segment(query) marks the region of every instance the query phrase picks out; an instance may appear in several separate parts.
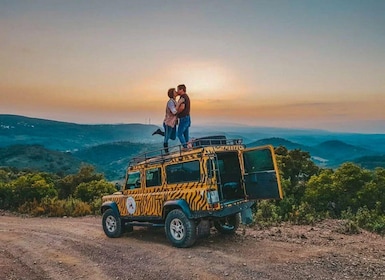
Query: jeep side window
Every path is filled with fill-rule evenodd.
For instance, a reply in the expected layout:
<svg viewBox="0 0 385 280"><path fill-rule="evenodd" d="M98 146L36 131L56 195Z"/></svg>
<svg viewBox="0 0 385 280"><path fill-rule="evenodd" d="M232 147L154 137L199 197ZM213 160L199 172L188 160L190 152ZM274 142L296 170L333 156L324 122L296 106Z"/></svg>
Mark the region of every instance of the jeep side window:
<svg viewBox="0 0 385 280"><path fill-rule="evenodd" d="M146 187L160 186L161 184L161 169L159 168L154 168L152 169L146 170Z"/></svg>
<svg viewBox="0 0 385 280"><path fill-rule="evenodd" d="M244 155L245 165L245 170L246 174L260 171L265 170L274 170L273 156L272 155L270 150L268 149L263 149L265 150L260 150L252 151L249 153Z"/></svg>
<svg viewBox="0 0 385 280"><path fill-rule="evenodd" d="M190 161L192 162L187 162L183 163L170 165L166 167L167 183L171 183L188 182L200 181L200 166L199 161Z"/></svg>
<svg viewBox="0 0 385 280"><path fill-rule="evenodd" d="M139 188L141 187L140 178L140 172L138 171L130 173L129 172L128 177L126 183L126 189L134 189Z"/></svg>

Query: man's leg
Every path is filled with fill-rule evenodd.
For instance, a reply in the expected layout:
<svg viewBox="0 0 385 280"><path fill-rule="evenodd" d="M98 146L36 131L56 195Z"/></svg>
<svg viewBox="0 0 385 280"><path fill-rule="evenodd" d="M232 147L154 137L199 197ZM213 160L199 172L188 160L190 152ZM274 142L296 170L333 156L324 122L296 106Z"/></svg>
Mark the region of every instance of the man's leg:
<svg viewBox="0 0 385 280"><path fill-rule="evenodd" d="M181 144L186 148L187 146L184 134L187 127L188 123L186 120L186 117L179 119L179 123L177 131L178 140L179 139Z"/></svg>
<svg viewBox="0 0 385 280"><path fill-rule="evenodd" d="M189 128L191 124L191 121L190 116L187 116L186 119L186 128L184 132L184 138L187 144L187 142L188 142L190 138L189 137Z"/></svg>

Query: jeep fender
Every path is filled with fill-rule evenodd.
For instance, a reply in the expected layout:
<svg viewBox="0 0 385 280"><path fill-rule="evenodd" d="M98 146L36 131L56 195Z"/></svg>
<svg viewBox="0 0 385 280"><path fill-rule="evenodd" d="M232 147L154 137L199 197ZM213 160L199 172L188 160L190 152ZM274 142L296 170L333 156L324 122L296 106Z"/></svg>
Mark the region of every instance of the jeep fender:
<svg viewBox="0 0 385 280"><path fill-rule="evenodd" d="M189 219L193 218L190 208L188 204L185 200L181 199L177 200L168 201L164 204L163 209L163 219L165 219L168 213L174 209L181 209L184 213Z"/></svg>
<svg viewBox="0 0 385 280"><path fill-rule="evenodd" d="M107 201L103 203L101 207L101 212L102 214L108 209L112 209L120 218L120 215L117 204L115 203L117 202L111 201Z"/></svg>

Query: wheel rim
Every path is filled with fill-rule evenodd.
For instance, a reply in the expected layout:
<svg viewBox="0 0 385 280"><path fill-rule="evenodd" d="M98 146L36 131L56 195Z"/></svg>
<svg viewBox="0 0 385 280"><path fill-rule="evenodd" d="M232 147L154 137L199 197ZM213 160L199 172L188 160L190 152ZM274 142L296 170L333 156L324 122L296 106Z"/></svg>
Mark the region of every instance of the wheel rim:
<svg viewBox="0 0 385 280"><path fill-rule="evenodd" d="M108 216L106 219L105 223L106 227L109 232L113 232L115 231L117 227L117 223L115 217L111 216Z"/></svg>
<svg viewBox="0 0 385 280"><path fill-rule="evenodd" d="M183 239L185 235L185 229L183 224L181 220L176 218L172 220L170 224L170 232L173 238L178 241Z"/></svg>

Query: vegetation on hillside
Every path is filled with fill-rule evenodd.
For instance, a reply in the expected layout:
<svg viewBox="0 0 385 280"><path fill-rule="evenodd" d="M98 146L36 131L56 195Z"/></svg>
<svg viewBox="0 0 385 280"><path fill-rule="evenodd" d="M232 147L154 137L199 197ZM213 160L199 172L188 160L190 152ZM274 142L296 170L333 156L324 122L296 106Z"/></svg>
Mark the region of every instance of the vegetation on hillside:
<svg viewBox="0 0 385 280"><path fill-rule="evenodd" d="M334 170L330 169L323 169L316 166L311 160L310 154L297 149L289 150L281 146L276 149L281 175L284 196L283 200L277 202L267 201L261 201L256 208L255 223L260 226L267 226L284 221L288 221L298 224L311 224L325 218L347 219L346 232L353 233L362 228L379 233L385 234L385 169L380 167L370 170L364 169L354 163L348 162L344 163Z"/></svg>
<svg viewBox="0 0 385 280"><path fill-rule="evenodd" d="M101 204L101 196L113 193L116 189L113 184L105 180L104 175L96 172L93 166L89 165L83 165L76 174L61 176L43 172L23 171L19 171L15 169L5 168L0 168L0 209L15 211L24 214L28 214L36 216L40 215L61 217L62 216L81 216L99 213Z"/></svg>
<svg viewBox="0 0 385 280"><path fill-rule="evenodd" d="M334 169L324 169L316 166L311 159L310 154L299 149L289 150L281 145L276 151L284 194L283 201L260 201L254 209L254 224L261 227L270 226L285 221L297 224L311 224L325 218L347 219L345 233L356 233L362 228L385 235L385 169L381 167L371 170L365 169L351 162L347 162ZM106 180L104 174L96 172L94 167L90 165L82 165L76 174L64 175L33 171L21 171L17 169L5 168L0 169L0 208L32 215L59 216L78 216L92 214L98 214L101 206L101 196L116 191L114 185Z"/></svg>

